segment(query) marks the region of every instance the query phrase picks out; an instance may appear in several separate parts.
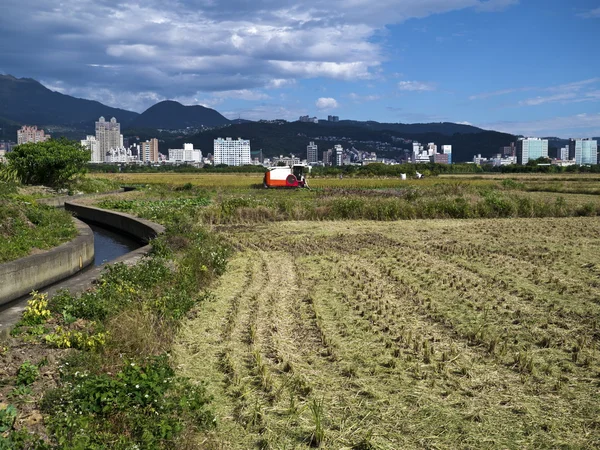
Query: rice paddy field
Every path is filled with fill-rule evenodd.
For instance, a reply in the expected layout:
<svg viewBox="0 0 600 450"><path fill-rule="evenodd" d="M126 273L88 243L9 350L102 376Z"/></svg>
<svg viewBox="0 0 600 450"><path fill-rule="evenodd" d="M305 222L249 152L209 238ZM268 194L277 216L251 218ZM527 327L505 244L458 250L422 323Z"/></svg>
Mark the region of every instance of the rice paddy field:
<svg viewBox="0 0 600 450"><path fill-rule="evenodd" d="M213 301L198 307L194 317L183 326L175 352L183 375L207 382L220 420L216 433L200 437L207 448L303 448L320 445L324 448L517 448L597 448L600 444L600 361L599 356L600 320L600 221L588 218L455 221L359 222L288 222L254 226L239 226L220 230L238 251L216 288Z"/></svg>
<svg viewBox="0 0 600 450"><path fill-rule="evenodd" d="M213 430L196 434L190 444L209 449L297 449L315 447L338 449L447 449L600 448L600 219L599 180L591 176L450 177L403 181L395 179L311 179L312 191L267 191L255 188L262 178L255 175L122 174L112 177L120 182L146 185L142 190L99 202L100 206L131 212L173 226L183 212L224 239L235 250L222 277L211 287L210 301L198 304L181 326L171 352L180 375L205 385L211 397L217 424Z"/></svg>

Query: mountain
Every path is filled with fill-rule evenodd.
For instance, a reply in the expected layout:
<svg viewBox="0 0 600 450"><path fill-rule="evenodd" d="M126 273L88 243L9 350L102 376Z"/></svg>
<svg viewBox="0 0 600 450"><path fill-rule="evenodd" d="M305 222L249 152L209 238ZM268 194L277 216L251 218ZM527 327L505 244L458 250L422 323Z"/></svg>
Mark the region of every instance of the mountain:
<svg viewBox="0 0 600 450"><path fill-rule="evenodd" d="M138 115L137 113L121 109L109 107L99 102L77 98L50 90L35 80L28 78L16 78L10 75L0 75L0 116L9 121L25 124L43 126L51 125L81 127L89 128L100 116L111 117L116 117L119 122L126 123L130 121Z"/></svg>
<svg viewBox="0 0 600 450"><path fill-rule="evenodd" d="M412 141L418 141L425 144L434 142L439 145L448 144L453 146L453 162L472 161L473 156L480 153L487 157L499 153L499 148L515 141L515 136L499 132L482 130L465 133L443 134L439 132L417 132L413 130L437 129L438 124L416 124L415 129L409 124L405 124L411 132L403 132L392 130L379 130L364 126L364 122L341 121L327 127L320 124L297 122L269 123L265 122L251 122L236 124L217 129L206 130L195 135L178 138L164 139L164 148L181 148L184 142L194 143L195 148L200 148L204 154L212 153L214 139L218 137L240 137L251 140L252 152L262 150L264 156L269 157L292 153L306 158L306 147L309 141L315 141L319 149L319 153L340 143L346 148L353 146L360 150L377 152L378 157L396 158L404 156L404 150L412 150ZM381 143L390 144L386 149Z"/></svg>
<svg viewBox="0 0 600 450"><path fill-rule="evenodd" d="M231 122L215 110L198 105L190 106L185 106L175 101L166 100L158 103L149 108L128 124L128 128L140 128L171 129L169 130L183 129L188 127L195 128L220 126L229 124Z"/></svg>
<svg viewBox="0 0 600 450"><path fill-rule="evenodd" d="M444 135L452 135L458 133L464 134L479 133L486 130L470 125L449 122L427 123L415 123L411 124L399 123L382 123L374 121L369 121L363 122L351 120L344 120L337 122L330 122L322 120L318 124L332 127L343 126L358 126L377 131L382 131L387 130L402 133L436 133Z"/></svg>

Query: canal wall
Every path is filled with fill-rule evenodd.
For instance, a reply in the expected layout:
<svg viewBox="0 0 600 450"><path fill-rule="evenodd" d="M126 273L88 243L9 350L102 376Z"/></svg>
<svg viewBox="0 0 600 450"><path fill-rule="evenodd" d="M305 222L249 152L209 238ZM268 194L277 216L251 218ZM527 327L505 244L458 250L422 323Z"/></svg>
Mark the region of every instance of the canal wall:
<svg viewBox="0 0 600 450"><path fill-rule="evenodd" d="M74 219L78 234L76 238L53 249L5 263L0 265L0 306L21 297L31 292L71 276L94 262L94 240L92 230L84 223L79 220Z"/></svg>
<svg viewBox="0 0 600 450"><path fill-rule="evenodd" d="M164 233L165 228L163 226L147 220L136 217L132 215L79 204L70 202L64 202L65 210L73 212L79 218L88 222L91 222L127 235L141 243L147 245L150 241L158 235Z"/></svg>
<svg viewBox="0 0 600 450"><path fill-rule="evenodd" d="M149 240L164 232L164 227L160 225L128 214L100 209L94 207L81 205L70 202L64 202L65 209L72 212L83 219L128 235L145 245L109 262L113 264L122 263L129 266L137 264L152 249ZM106 266L96 266L77 273L52 285L46 283L44 288L39 288L39 292L46 292L50 298L60 290L67 289L73 295L79 294L93 286L94 282L100 278ZM0 316L0 337L10 329L20 318L26 305L24 301L14 302L2 310ZM93 236L90 228L82 222L76 221L89 230L92 241L90 262L93 262ZM0 274L0 284L4 284ZM30 289L24 293L30 293Z"/></svg>

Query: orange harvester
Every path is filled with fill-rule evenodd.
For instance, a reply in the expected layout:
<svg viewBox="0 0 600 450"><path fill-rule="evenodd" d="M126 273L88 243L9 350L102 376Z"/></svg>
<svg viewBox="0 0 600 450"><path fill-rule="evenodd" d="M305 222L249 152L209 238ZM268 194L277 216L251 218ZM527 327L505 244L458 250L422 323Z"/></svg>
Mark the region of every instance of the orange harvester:
<svg viewBox="0 0 600 450"><path fill-rule="evenodd" d="M280 187L308 187L304 172L305 165L295 165L292 167L286 166L269 168L265 174L263 184L265 188Z"/></svg>

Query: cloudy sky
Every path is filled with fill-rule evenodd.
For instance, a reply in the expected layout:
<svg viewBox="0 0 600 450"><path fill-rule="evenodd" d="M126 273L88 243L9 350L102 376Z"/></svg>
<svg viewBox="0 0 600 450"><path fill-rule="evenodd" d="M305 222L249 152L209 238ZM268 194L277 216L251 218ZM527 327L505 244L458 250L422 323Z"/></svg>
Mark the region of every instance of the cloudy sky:
<svg viewBox="0 0 600 450"><path fill-rule="evenodd" d="M212 107L231 118L296 120L300 115L338 115L343 119L407 122L451 121L471 123L482 127L528 135L587 136L600 134L600 0L337 0L147 0L141 3L101 0L2 0L0 19L0 73L35 78L53 90L140 112L163 98Z"/></svg>

